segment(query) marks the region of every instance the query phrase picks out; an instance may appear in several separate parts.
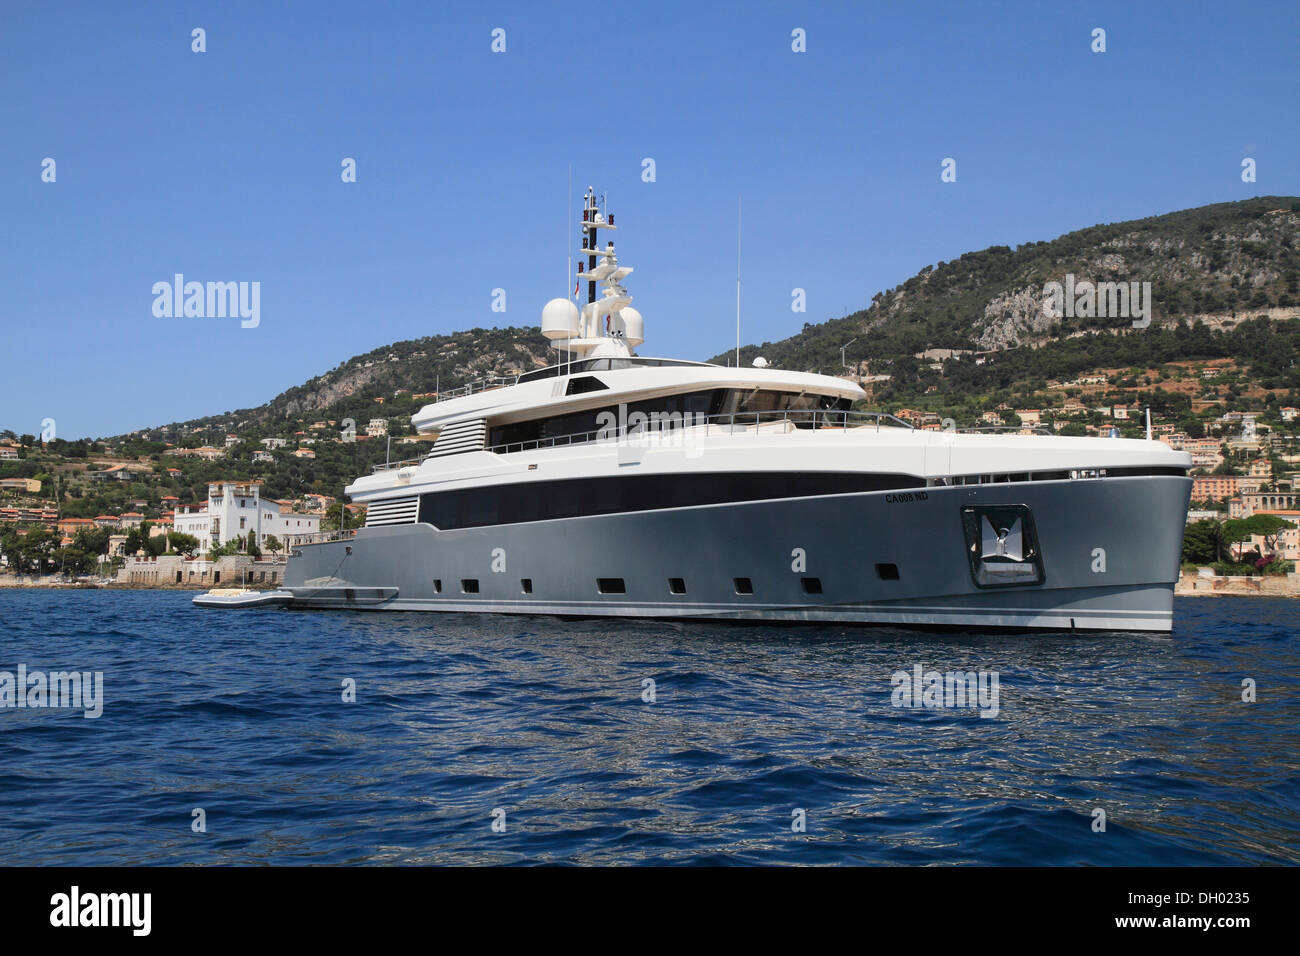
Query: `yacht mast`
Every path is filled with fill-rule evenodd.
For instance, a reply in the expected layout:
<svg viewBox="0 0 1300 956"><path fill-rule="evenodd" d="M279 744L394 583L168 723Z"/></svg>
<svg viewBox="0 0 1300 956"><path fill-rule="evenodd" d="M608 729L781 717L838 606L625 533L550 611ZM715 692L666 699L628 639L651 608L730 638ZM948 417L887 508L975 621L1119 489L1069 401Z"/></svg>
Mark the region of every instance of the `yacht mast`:
<svg viewBox="0 0 1300 956"><path fill-rule="evenodd" d="M543 309L542 333L553 342L565 341L568 353L562 364L571 364L573 357L634 355L633 348L644 341L643 321L639 312L629 306L633 298L622 285L623 280L634 271L631 266L620 265L613 241L607 241L603 250L599 243L600 230L617 230L613 216L605 210L603 200L590 185L585 193L581 226L582 242L578 259L580 264L574 296L584 280L587 284L586 302L579 307L571 297L551 300Z"/></svg>

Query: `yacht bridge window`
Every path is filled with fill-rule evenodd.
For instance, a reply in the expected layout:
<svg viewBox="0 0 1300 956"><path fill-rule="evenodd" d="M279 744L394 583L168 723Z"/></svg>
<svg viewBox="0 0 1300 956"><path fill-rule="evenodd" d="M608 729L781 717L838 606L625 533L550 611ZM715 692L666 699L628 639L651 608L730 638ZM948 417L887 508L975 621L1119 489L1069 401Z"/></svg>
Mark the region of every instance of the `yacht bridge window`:
<svg viewBox="0 0 1300 956"><path fill-rule="evenodd" d="M520 383L586 372L618 370L635 368L691 366L696 367L708 367L708 363L703 363L684 360L649 358L631 356L621 357L587 359L565 362L523 374L517 378Z"/></svg>
<svg viewBox="0 0 1300 956"><path fill-rule="evenodd" d="M620 422L630 419L633 413L672 415L676 414L708 417L777 412L789 412L796 423L818 411L844 411L851 406L850 400L834 396L767 389L738 389L718 388L678 394L665 395L626 404L626 416L620 417L618 405L596 408L496 426L489 430L488 447L492 448L595 433L601 428L601 413L610 413Z"/></svg>

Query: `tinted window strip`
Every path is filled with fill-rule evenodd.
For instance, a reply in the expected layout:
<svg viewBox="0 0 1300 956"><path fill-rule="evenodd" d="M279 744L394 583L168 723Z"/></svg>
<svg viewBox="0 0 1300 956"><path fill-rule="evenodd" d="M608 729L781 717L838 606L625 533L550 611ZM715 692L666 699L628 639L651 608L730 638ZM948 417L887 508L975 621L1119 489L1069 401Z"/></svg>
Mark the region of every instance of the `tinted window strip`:
<svg viewBox="0 0 1300 956"><path fill-rule="evenodd" d="M1102 469L1105 473L1105 477L1163 476L1187 477L1187 469L1171 466L1153 467L1137 466L1135 467L1107 468Z"/></svg>
<svg viewBox="0 0 1300 956"><path fill-rule="evenodd" d="M1065 480L1071 478L1071 470L1055 470L1012 473L993 473L958 475L945 479L949 485L971 485L1031 481ZM1174 466L1132 466L1115 468L1106 467L1098 468L1076 469L1076 471L1103 472L1099 478L1122 477L1164 476L1187 477L1187 469Z"/></svg>
<svg viewBox="0 0 1300 956"><path fill-rule="evenodd" d="M622 476L531 482L421 494L419 520L444 530L717 504L881 491L925 487L924 479L909 475L827 474L765 472Z"/></svg>

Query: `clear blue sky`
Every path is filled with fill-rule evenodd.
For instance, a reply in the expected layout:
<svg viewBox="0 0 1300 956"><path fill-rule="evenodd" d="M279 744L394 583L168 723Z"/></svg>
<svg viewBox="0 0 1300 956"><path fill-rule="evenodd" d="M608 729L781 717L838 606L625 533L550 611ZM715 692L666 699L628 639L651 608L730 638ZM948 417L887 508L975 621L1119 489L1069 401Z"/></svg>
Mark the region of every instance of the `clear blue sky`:
<svg viewBox="0 0 1300 956"><path fill-rule="evenodd" d="M0 426L35 434L50 416L64 438L105 435L258 404L351 356L394 341L478 326L537 324L543 302L567 290L569 166L576 198L589 182L606 191L623 230L619 254L637 270L627 283L647 321L644 353L705 359L733 344L737 195L743 196L743 339L759 343L858 308L926 265L991 245L1047 239L1077 228L1256 195L1300 193L1299 7L1296 3L930 4L657 3L633 4L9 3L0 22L0 316L7 356L0 378ZM232 318L154 318L152 284L180 272L192 280L261 282L261 326L245 330ZM1240 182L1242 157L1257 159L1258 183ZM340 182L342 158L357 159L358 182ZM792 288L807 289L807 314L790 311ZM957 183L940 183L943 158L957 159ZM1092 28L1106 29L1107 53L1090 52ZM191 53L192 28L206 29L207 53ZM43 158L56 159L57 182L41 182ZM655 159L657 182L641 182L642 158ZM506 314L490 311L495 287L506 289ZM807 30L807 53L791 51L794 28ZM506 29L506 53L490 51L495 27Z"/></svg>

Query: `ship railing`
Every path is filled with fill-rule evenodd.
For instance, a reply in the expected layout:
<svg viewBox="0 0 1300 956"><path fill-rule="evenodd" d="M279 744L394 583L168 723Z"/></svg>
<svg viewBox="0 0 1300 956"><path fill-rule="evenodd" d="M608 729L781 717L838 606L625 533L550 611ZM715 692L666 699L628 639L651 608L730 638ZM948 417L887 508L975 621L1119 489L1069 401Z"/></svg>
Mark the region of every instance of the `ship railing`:
<svg viewBox="0 0 1300 956"><path fill-rule="evenodd" d="M331 542L334 541L349 540L355 536L357 529L348 529L344 530L331 530L289 535L284 536L284 547L289 551L298 546Z"/></svg>
<svg viewBox="0 0 1300 956"><path fill-rule="evenodd" d="M404 467L419 465L427 455L395 462L389 462L372 465L372 473L378 473L390 470L400 469Z"/></svg>
<svg viewBox="0 0 1300 956"><path fill-rule="evenodd" d="M435 399L435 403L441 402L499 388L507 387L517 384L519 376L490 376L478 379L464 385L439 393Z"/></svg>
<svg viewBox="0 0 1300 956"><path fill-rule="evenodd" d="M486 450L498 454L505 454L552 447L631 439L664 440L671 437L685 438L688 431L691 438L706 437L712 434L743 434L781 431L833 430L846 432L853 429L890 427L914 429L910 423L886 413L818 410L787 410L734 413L697 417L685 414L666 420L651 419L644 425L613 427L599 430L489 446Z"/></svg>
<svg viewBox="0 0 1300 956"><path fill-rule="evenodd" d="M911 423L888 413L816 410L787 410L734 413L695 417L682 415L669 419L651 419L643 425L624 426L488 446L485 450L498 454L508 454L547 448L625 440L664 440L669 437L685 438L689 430L691 438L707 437L713 434L737 434L824 430L845 431L869 427L877 431L883 427L916 430ZM950 429L949 433L971 434L1028 433L1051 436L1053 432L1042 426L991 425ZM426 455L397 462L375 464L372 473L418 466L430 456Z"/></svg>
<svg viewBox="0 0 1300 956"><path fill-rule="evenodd" d="M1017 434L1026 433L1050 436L1054 434L1053 431L1043 426L1015 425L986 425L961 428L956 430L957 433L966 434L991 434L1004 433Z"/></svg>

